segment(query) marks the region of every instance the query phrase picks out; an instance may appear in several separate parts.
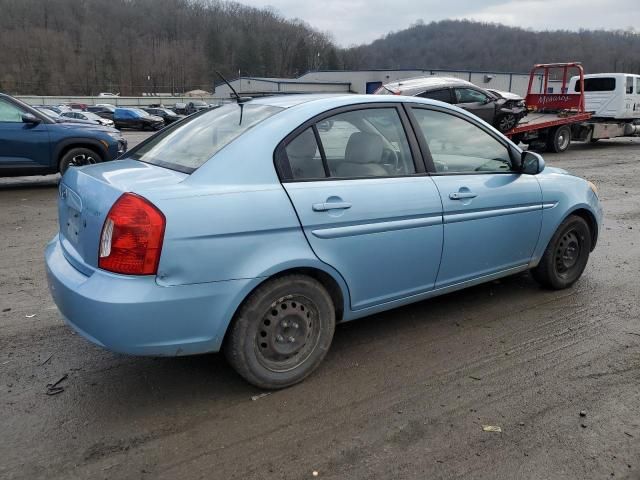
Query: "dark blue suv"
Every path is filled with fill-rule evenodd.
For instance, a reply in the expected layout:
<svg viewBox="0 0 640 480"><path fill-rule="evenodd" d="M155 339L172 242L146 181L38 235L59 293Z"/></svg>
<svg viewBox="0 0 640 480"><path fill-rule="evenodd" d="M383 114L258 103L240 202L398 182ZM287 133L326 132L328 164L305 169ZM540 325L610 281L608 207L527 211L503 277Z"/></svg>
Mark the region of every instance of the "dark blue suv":
<svg viewBox="0 0 640 480"><path fill-rule="evenodd" d="M80 166L114 159L126 151L128 144L117 129L97 125L61 122L53 119L15 98L0 93L0 176L39 175L59 172L64 173L69 166Z"/></svg>

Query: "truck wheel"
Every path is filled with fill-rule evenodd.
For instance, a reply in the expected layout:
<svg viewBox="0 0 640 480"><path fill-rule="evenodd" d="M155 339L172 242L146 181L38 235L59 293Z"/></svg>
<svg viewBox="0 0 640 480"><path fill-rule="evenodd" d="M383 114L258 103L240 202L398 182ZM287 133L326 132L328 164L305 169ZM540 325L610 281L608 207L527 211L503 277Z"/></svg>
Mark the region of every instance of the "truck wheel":
<svg viewBox="0 0 640 480"><path fill-rule="evenodd" d="M550 241L538 266L531 270L532 275L536 281L545 287L553 289L562 289L570 287L580 278L587 264L591 247L591 235L589 227L585 220L578 216L572 215L567 218L558 228Z"/></svg>
<svg viewBox="0 0 640 480"><path fill-rule="evenodd" d="M561 125L563 126L556 127L550 130L547 139L546 148L548 152L561 153L565 151L569 148L571 141L571 128L567 125Z"/></svg>
<svg viewBox="0 0 640 480"><path fill-rule="evenodd" d="M101 155L90 149L82 147L72 148L63 155L59 162L59 172L63 175L70 166L82 166L103 162Z"/></svg>
<svg viewBox="0 0 640 480"><path fill-rule="evenodd" d="M314 279L303 275L293 274L270 280L261 285L252 293L238 310L224 343L223 350L230 365L251 384L263 389L279 389L298 383L314 371L326 355L332 340L335 327L335 309L331 297L323 286Z"/></svg>
<svg viewBox="0 0 640 480"><path fill-rule="evenodd" d="M511 139L514 144L518 145L521 143L527 143L523 142L523 136L520 134L517 135L514 135Z"/></svg>

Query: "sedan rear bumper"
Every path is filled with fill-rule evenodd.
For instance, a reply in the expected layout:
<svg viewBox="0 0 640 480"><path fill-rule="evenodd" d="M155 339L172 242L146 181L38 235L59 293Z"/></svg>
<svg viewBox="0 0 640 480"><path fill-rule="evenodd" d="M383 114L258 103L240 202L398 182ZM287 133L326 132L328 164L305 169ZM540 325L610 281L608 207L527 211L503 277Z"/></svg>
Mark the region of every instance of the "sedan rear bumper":
<svg viewBox="0 0 640 480"><path fill-rule="evenodd" d="M238 280L169 287L158 286L153 276L138 276L130 277L97 270L87 277L68 263L57 236L48 244L45 253L47 277L52 297L68 324L81 335L96 344L113 351L134 355L171 356L195 354L219 351L226 329L235 310L238 299L249 286L250 280Z"/></svg>

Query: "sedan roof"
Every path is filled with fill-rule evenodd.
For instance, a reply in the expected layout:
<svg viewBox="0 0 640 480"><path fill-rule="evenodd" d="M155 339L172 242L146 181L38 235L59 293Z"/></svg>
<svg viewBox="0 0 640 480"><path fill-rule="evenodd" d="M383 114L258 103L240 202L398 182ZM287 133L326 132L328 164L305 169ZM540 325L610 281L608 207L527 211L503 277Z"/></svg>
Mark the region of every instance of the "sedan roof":
<svg viewBox="0 0 640 480"><path fill-rule="evenodd" d="M475 87L475 85L465 80L453 77L420 77L393 82L385 85L385 87L393 91L406 92L412 90L416 90L420 89L425 90L430 90L435 88L455 86L470 86Z"/></svg>

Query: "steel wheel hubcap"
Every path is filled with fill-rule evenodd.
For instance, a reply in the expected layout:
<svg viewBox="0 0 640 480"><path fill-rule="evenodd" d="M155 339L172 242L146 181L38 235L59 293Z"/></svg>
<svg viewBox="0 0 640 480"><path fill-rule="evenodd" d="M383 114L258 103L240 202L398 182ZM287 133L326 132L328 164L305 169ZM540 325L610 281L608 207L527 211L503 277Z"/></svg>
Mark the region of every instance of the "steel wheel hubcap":
<svg viewBox="0 0 640 480"><path fill-rule="evenodd" d="M559 243L556 249L555 260L557 272L561 274L566 274L577 264L580 257L581 249L581 242L576 232L573 230L564 234Z"/></svg>
<svg viewBox="0 0 640 480"><path fill-rule="evenodd" d="M274 372L284 372L295 368L305 361L313 351L319 339L320 333L317 310L312 301L305 297L299 296L288 296L273 303L263 315L256 334L256 348L257 358L264 367Z"/></svg>
<svg viewBox="0 0 640 480"><path fill-rule="evenodd" d="M558 144L560 148L560 149L564 149L568 146L569 140L569 136L563 131L558 137Z"/></svg>

